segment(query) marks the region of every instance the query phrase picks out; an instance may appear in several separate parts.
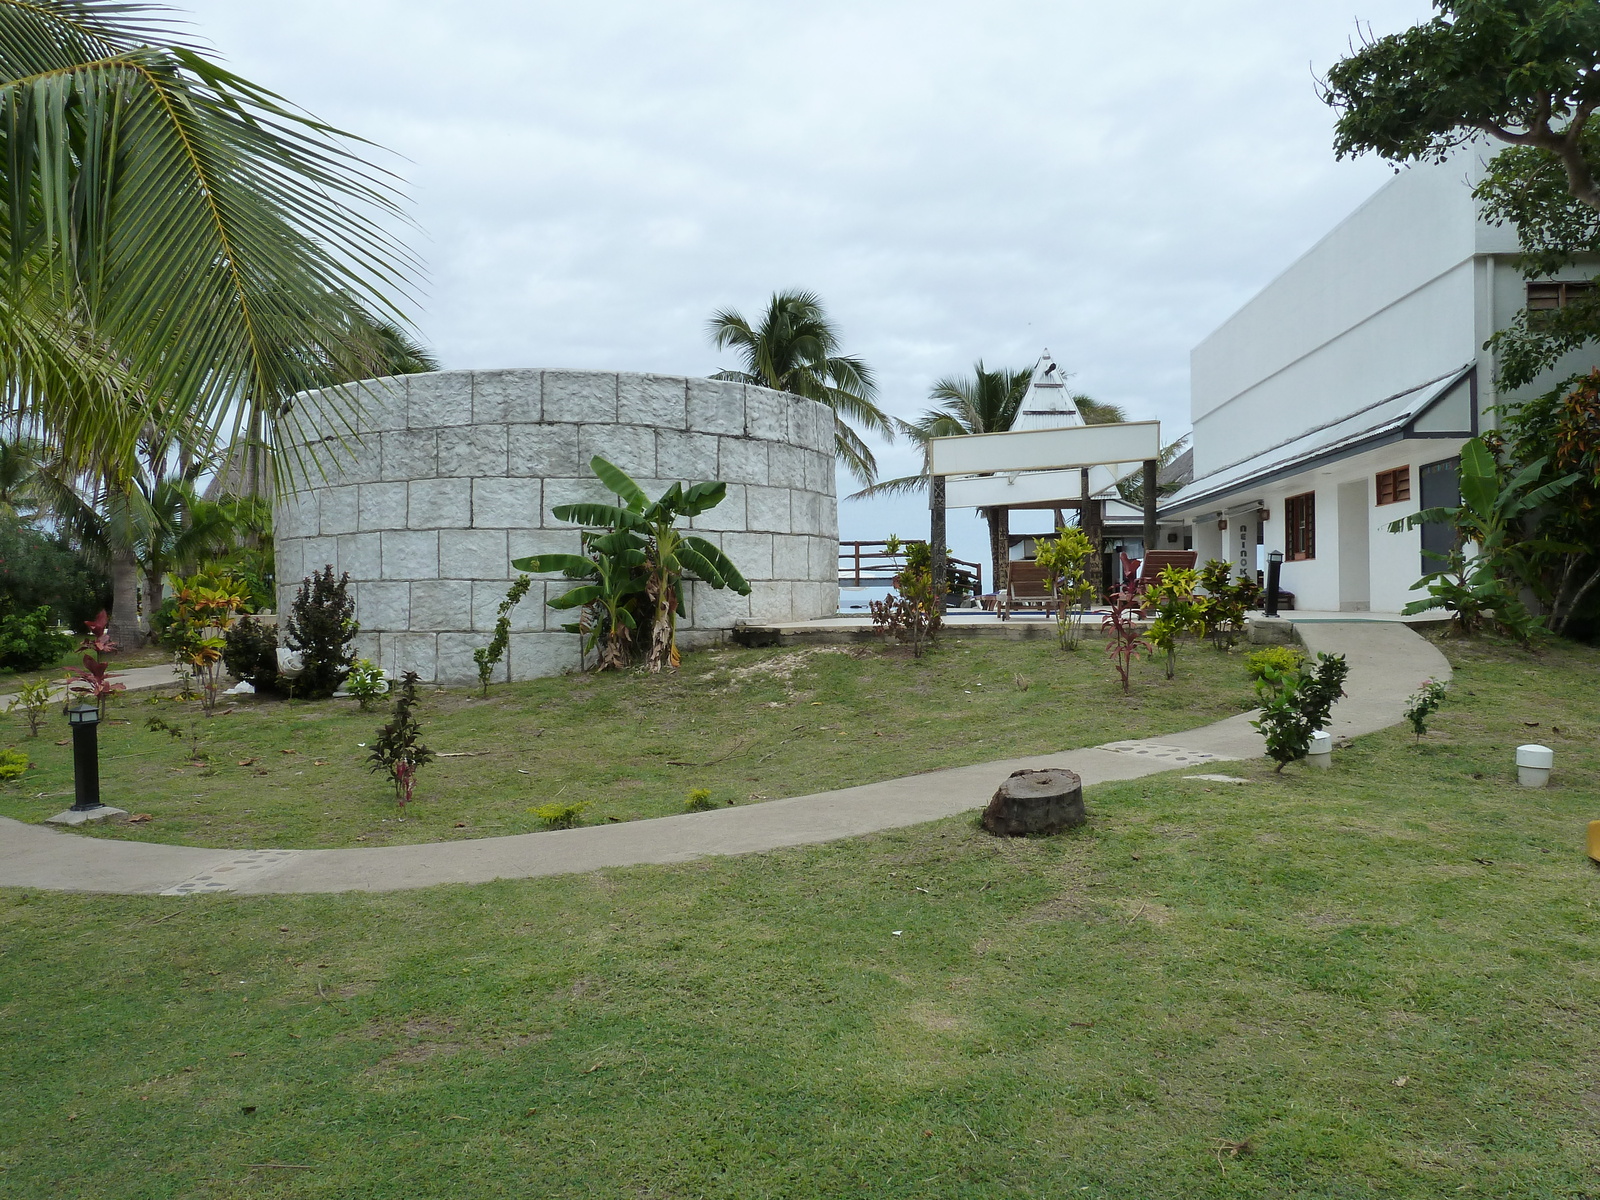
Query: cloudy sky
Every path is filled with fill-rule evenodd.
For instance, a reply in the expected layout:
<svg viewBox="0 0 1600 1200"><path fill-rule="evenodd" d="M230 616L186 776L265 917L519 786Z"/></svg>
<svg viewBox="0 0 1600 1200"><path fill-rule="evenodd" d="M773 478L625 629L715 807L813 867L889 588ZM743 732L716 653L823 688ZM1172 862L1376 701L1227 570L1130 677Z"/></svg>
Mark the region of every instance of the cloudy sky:
<svg viewBox="0 0 1600 1200"><path fill-rule="evenodd" d="M1188 350L1389 176L1377 160L1334 161L1330 111L1316 99L1314 81L1364 25L1383 35L1429 16L1427 0L1016 0L864 0L553 3L548 0L177 0L233 69L394 153L386 163L405 177L428 279L418 298L416 325L446 367L560 366L707 374L725 364L704 337L706 315L728 305L753 314L775 288L806 287L822 295L849 346L877 369L884 407L906 417L921 411L931 380L984 362L1026 367L1048 346L1083 391L1162 421L1169 437L1187 429ZM843 538L926 534L923 500L841 504ZM960 557L982 556L980 523L956 516L951 541ZM878 447L886 476L914 469L904 448Z"/></svg>

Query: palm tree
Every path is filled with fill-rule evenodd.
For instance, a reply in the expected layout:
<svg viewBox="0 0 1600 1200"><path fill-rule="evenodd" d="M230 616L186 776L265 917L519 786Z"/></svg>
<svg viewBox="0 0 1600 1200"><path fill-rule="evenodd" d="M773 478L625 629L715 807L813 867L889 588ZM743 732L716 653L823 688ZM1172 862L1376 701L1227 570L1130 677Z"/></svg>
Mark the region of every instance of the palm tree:
<svg viewBox="0 0 1600 1200"><path fill-rule="evenodd" d="M36 433L66 457L65 470L94 479L108 528L130 528L141 438L180 431L205 453L244 429L257 429L270 445L279 426L295 433L300 417L285 401L298 390L369 373L375 324L404 321L396 299L415 278L415 263L384 227L400 215L390 178L349 147L356 141L207 59L151 5L114 0L0 0L0 160L12 165L0 175L0 344L5 350L1 417L10 429ZM137 558L126 545L115 552L115 637L137 630L130 605ZM352 424L359 395L351 395L342 420Z"/></svg>
<svg viewBox="0 0 1600 1200"><path fill-rule="evenodd" d="M1127 421L1126 410L1120 405L1096 400L1086 394L1074 393L1071 398L1082 420L1088 425L1123 423Z"/></svg>
<svg viewBox="0 0 1600 1200"><path fill-rule="evenodd" d="M742 369L719 371L713 378L759 385L825 403L836 412L836 455L862 484L871 484L876 474L875 457L848 419L892 441L895 423L875 404L876 385L870 368L858 357L839 354L840 339L817 294L805 291L781 291L773 294L759 324L753 327L737 310L716 311L708 321L708 331L717 349L736 347L744 361Z"/></svg>

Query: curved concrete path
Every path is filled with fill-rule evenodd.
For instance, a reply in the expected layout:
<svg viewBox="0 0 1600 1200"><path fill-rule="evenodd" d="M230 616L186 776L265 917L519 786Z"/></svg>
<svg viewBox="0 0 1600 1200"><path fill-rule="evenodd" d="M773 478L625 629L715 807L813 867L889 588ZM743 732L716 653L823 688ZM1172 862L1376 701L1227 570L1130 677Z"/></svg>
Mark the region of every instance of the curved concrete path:
<svg viewBox="0 0 1600 1200"><path fill-rule="evenodd" d="M0 886L113 893L197 894L216 892L247 894L393 890L581 872L626 865L676 863L710 855L731 855L822 842L931 821L982 806L1004 777L1023 767L1066 767L1078 773L1086 785L1262 755L1262 739L1244 714L1164 738L979 764L833 791L702 813L569 830L419 845L331 850L223 850L88 838L0 818ZM1351 668L1346 697L1334 708L1332 734L1357 737L1402 721L1405 700L1425 678L1449 679L1450 667L1438 649L1403 624L1366 621L1345 623L1319 622L1296 626L1309 651L1347 654Z"/></svg>

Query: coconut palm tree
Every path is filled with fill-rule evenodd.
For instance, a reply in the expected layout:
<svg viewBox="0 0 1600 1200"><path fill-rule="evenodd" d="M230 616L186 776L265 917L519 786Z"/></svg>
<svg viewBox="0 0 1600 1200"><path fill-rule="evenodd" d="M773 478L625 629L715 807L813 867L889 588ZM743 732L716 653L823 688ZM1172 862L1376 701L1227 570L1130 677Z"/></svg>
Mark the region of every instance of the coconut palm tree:
<svg viewBox="0 0 1600 1200"><path fill-rule="evenodd" d="M849 420L892 441L895 422L875 404L876 386L872 371L859 357L839 354L840 338L816 294L808 291L782 291L774 293L759 323L753 327L739 312L729 309L713 313L707 329L716 348L736 348L744 362L741 368L719 371L713 378L748 383L783 391L827 404L836 413L836 454L862 484L871 484L877 472L873 453Z"/></svg>
<svg viewBox="0 0 1600 1200"><path fill-rule="evenodd" d="M0 160L10 165L0 176L0 345L5 349L0 417L10 429L36 433L66 457L65 471L94 479L109 527L132 527L117 514L134 512L140 439L180 431L205 453L252 427L270 444L279 425L294 430L300 416L284 403L296 390L369 374L374 323L403 322L400 304L416 265L385 227L400 215L390 178L350 147L358 142L211 61L154 6L123 0L0 0ZM117 607L129 606L137 558L125 546L114 555ZM136 628L131 611L113 613L116 637ZM342 417L352 424L358 394Z"/></svg>

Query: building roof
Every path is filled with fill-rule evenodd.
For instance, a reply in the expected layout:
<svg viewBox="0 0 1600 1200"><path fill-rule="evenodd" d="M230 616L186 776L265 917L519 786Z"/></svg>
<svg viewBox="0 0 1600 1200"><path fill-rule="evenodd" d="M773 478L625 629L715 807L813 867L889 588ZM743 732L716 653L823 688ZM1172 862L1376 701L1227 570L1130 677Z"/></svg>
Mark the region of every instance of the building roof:
<svg viewBox="0 0 1600 1200"><path fill-rule="evenodd" d="M1470 436L1475 433L1475 406L1470 401L1473 366L1469 364L1411 388L1369 404L1345 416L1323 424L1188 483L1161 506L1165 514L1208 507L1240 491L1257 486L1409 436ZM1432 422L1425 420L1436 407L1442 410ZM1459 396L1463 404L1446 404Z"/></svg>
<svg viewBox="0 0 1600 1200"><path fill-rule="evenodd" d="M1084 424L1075 400L1066 385L1067 376L1060 369L1048 349L1045 349L1033 369L1030 385L1019 406L1019 410L1011 428L1015 430L1030 430L1079 426Z"/></svg>

